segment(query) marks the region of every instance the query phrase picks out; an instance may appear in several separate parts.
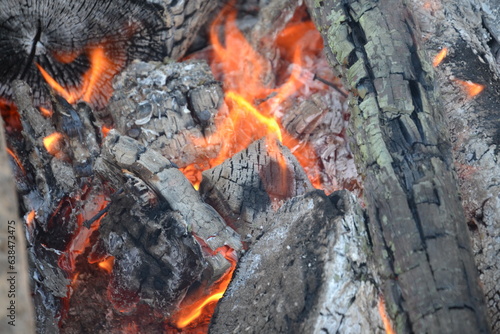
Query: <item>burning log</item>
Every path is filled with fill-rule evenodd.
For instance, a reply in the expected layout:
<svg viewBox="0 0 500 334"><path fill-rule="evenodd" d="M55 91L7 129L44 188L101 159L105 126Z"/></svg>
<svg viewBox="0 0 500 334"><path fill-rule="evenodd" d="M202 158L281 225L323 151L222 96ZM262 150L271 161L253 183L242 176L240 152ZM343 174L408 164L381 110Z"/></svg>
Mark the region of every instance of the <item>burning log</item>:
<svg viewBox="0 0 500 334"><path fill-rule="evenodd" d="M196 35L192 32L200 28L216 5L215 1L201 1L197 0L179 1L166 0L158 1L106 0L105 2L97 0L89 1L80 0L62 1L45 0L34 3L23 1L8 1L0 14L0 34L2 42L2 49L0 53L0 96L10 98L12 94L12 81L18 79L27 81L30 86L36 88L34 92L35 106L50 107L49 94L43 82L47 81L52 82L57 91L72 103L82 99L97 106L104 107L111 92L111 78L125 68L133 59L160 60L166 57L177 59L183 55ZM98 67L104 69L104 73L96 72Z"/></svg>
<svg viewBox="0 0 500 334"><path fill-rule="evenodd" d="M247 148L221 164L209 170L203 172L203 178L200 188L200 192L206 202L214 207L224 218L240 235L245 237L245 241L251 242L262 235L268 228L267 223L260 217L267 214L272 207L279 207L286 200L309 192L314 189L296 158L292 155L288 149L271 138L265 138L253 143ZM263 225L259 225L262 220Z"/></svg>
<svg viewBox="0 0 500 334"><path fill-rule="evenodd" d="M323 33L331 60L353 94L351 98L352 112L351 118L352 134L355 144L358 168L365 175L364 186L369 218L369 224L375 255L379 265L378 274L390 316L395 321L397 333L416 332L489 332L483 293L479 287L477 273L472 255L464 217L454 176L449 142L445 132L445 125L434 87L433 71L420 46L420 32L403 4L397 1L388 1L376 3L365 1L342 3L334 1L309 2L319 29Z"/></svg>

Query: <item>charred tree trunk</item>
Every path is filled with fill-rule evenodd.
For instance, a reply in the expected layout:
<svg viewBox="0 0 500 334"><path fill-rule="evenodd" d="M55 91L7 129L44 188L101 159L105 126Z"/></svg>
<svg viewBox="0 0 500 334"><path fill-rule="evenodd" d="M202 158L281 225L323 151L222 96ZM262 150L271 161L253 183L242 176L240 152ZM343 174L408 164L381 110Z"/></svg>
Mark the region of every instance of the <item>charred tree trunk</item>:
<svg viewBox="0 0 500 334"><path fill-rule="evenodd" d="M480 288L453 168L450 143L445 128L443 108L439 105L439 95L435 90L434 71L420 44L421 35L407 6L399 1L308 1L318 27L322 32L330 59L352 93L351 100L351 127L358 168L364 179L364 190L369 216L369 225L381 287L387 302L389 315L394 321L397 333L423 332L436 333L466 332L471 333L485 333L490 331L483 294Z"/></svg>

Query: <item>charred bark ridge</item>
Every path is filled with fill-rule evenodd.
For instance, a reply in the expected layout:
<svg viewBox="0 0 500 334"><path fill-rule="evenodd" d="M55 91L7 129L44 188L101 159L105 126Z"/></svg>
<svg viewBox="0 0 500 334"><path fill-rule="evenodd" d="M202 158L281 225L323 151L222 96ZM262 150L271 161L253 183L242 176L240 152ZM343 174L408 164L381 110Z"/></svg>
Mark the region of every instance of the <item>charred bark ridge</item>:
<svg viewBox="0 0 500 334"><path fill-rule="evenodd" d="M115 65L122 69L133 59L161 60L165 57L180 58L195 36L193 32L203 24L207 15L217 3L213 1L162 1L112 0L98 1L71 0L13 1L3 1L0 16L0 96L11 98L13 80L20 79L25 81L34 88L35 100L41 105L49 105L47 90L43 85L44 81L36 64L38 64L64 88L73 88L79 86L84 73L89 70L91 50L97 47L102 48ZM96 101L97 105L103 106L102 101Z"/></svg>
<svg viewBox="0 0 500 334"><path fill-rule="evenodd" d="M395 320L396 332L485 333L489 331L483 295L478 284L478 277L472 256L464 217L453 172L449 143L444 131L445 127L434 87L433 71L419 45L419 33L406 7L398 1L308 1L318 26L324 37L332 62L354 94L351 99L351 123L358 168L364 176L365 197L368 205L370 231L374 246L374 254L380 265L378 272L390 315Z"/></svg>

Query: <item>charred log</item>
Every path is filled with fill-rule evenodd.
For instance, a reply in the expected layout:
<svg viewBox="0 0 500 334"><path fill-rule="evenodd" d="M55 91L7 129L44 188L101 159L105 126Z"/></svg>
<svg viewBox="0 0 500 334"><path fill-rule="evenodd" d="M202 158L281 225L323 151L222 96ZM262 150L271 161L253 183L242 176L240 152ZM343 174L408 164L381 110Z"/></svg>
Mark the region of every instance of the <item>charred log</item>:
<svg viewBox="0 0 500 334"><path fill-rule="evenodd" d="M332 63L345 79L346 84L353 93L351 123L359 170L365 175L364 186L369 215L369 224L375 256L380 266L378 271L381 287L388 303L390 315L395 321L397 332L458 332L482 333L491 331L486 314L483 292L479 289L477 273L472 255L464 217L453 172L450 147L441 110L434 87L433 71L420 45L420 33L405 5L397 1L369 2L308 1L320 30L323 34Z"/></svg>
<svg viewBox="0 0 500 334"><path fill-rule="evenodd" d="M3 9L0 14L0 35L2 48L0 54L0 96L10 98L12 94L12 82L16 79L23 80L36 89L34 94L36 105L49 106L48 94L41 71L45 71L62 87L71 91L79 88L98 50L110 65L103 81L99 79L102 84L90 102L97 106L103 107L110 92L109 84L105 81L124 68L132 59L161 60L165 57L178 58L182 56L195 36L193 32L200 27L216 4L214 1L138 1L132 0L104 1L91 1L73 0L69 1L8 1L3 4Z"/></svg>

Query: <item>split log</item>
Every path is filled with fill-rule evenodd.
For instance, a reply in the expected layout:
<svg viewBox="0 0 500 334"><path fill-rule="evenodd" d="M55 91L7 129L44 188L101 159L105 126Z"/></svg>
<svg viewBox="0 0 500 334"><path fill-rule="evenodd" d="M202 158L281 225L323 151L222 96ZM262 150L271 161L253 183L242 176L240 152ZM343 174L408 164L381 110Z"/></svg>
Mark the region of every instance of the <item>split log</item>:
<svg viewBox="0 0 500 334"><path fill-rule="evenodd" d="M353 94L351 98L351 124L357 165L364 178L364 190L369 216L369 227L378 266L378 278L397 332L484 333L490 331L483 294L480 288L464 217L453 172L450 146L445 129L444 117L434 85L433 70L420 45L420 32L406 6L398 1L371 2L367 1L307 1L324 39L330 60Z"/></svg>

